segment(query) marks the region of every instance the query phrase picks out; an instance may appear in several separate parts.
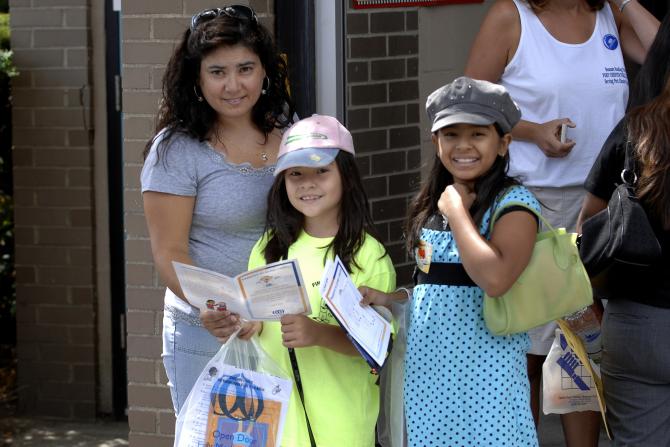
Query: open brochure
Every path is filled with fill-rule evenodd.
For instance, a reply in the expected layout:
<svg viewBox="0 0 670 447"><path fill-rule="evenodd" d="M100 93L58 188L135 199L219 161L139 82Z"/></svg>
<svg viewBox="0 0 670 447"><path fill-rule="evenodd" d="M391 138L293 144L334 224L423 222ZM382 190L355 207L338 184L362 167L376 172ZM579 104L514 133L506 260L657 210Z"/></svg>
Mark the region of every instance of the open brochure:
<svg viewBox="0 0 670 447"><path fill-rule="evenodd" d="M361 306L359 301L363 298L352 281L345 267L337 256L334 261L327 262L321 282L320 291L324 301L340 324L345 330L363 357L373 369L379 371L384 363L388 349L391 333L391 323L370 306Z"/></svg>
<svg viewBox="0 0 670 447"><path fill-rule="evenodd" d="M603 391L603 386L599 367L594 368L594 364L589 358L586 350L582 341L570 328L564 320L558 319L557 323L563 333L568 344L593 379L596 386L596 395L602 419L608 438L612 438L606 418L606 409Z"/></svg>
<svg viewBox="0 0 670 447"><path fill-rule="evenodd" d="M279 320L284 314L311 314L311 308L297 260L293 259L274 263L242 273L232 278L213 271L173 261L173 265L183 293L190 304L202 310L228 310L238 314L243 319L253 321L264 321Z"/></svg>

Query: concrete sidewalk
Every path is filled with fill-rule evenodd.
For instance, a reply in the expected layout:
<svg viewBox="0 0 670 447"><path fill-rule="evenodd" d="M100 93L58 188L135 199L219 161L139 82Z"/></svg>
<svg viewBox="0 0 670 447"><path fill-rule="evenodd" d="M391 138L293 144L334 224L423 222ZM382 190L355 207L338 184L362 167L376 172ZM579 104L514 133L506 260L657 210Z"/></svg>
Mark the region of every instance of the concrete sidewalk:
<svg viewBox="0 0 670 447"><path fill-rule="evenodd" d="M31 446L64 447L107 447L128 446L128 422L106 421L88 422L90 423L14 418L0 419L0 446L14 446L18 447ZM541 415L539 439L541 447L561 447L565 445L558 415ZM602 431L599 447L606 447L610 445L606 435Z"/></svg>
<svg viewBox="0 0 670 447"><path fill-rule="evenodd" d="M62 447L107 447L128 446L128 422L107 421L79 422L15 418L5 418L0 420L0 446L14 446L18 447L31 446Z"/></svg>

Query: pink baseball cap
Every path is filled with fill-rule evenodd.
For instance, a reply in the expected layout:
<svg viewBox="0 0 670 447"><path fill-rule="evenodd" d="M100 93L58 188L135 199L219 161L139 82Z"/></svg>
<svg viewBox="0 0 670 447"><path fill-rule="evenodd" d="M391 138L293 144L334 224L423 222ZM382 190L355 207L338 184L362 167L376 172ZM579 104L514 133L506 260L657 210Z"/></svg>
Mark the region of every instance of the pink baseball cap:
<svg viewBox="0 0 670 447"><path fill-rule="evenodd" d="M321 167L332 163L340 150L355 154L351 133L334 117L314 114L310 117L301 120L291 126L284 134L280 145L276 167L274 172L275 176L289 168L296 167Z"/></svg>

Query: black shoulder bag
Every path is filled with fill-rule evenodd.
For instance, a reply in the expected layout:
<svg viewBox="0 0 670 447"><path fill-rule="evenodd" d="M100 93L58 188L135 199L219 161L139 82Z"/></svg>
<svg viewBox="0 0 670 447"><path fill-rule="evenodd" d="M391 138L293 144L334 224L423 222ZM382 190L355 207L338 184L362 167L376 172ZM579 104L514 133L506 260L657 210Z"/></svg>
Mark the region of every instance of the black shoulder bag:
<svg viewBox="0 0 670 447"><path fill-rule="evenodd" d="M622 274L629 279L637 274L644 274L650 266L661 258L661 247L651 226L646 213L637 198L634 187L637 181L634 158L630 142L626 142L624 167L621 173L622 183L616 187L605 209L584 221L579 248L580 257L590 277L607 280L611 273Z"/></svg>

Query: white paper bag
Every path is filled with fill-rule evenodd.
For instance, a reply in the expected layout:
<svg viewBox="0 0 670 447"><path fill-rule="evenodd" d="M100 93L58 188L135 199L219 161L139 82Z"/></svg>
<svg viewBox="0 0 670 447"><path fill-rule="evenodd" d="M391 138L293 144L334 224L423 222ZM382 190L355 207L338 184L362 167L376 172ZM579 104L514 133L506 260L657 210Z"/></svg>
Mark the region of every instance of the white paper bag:
<svg viewBox="0 0 670 447"><path fill-rule="evenodd" d="M584 367L581 361L570 347L560 329L556 329L555 338L548 355L543 365L543 414L555 413L562 414L578 411L600 411L597 398L597 392L595 382L588 369ZM591 363L595 373L600 374L597 365Z"/></svg>

